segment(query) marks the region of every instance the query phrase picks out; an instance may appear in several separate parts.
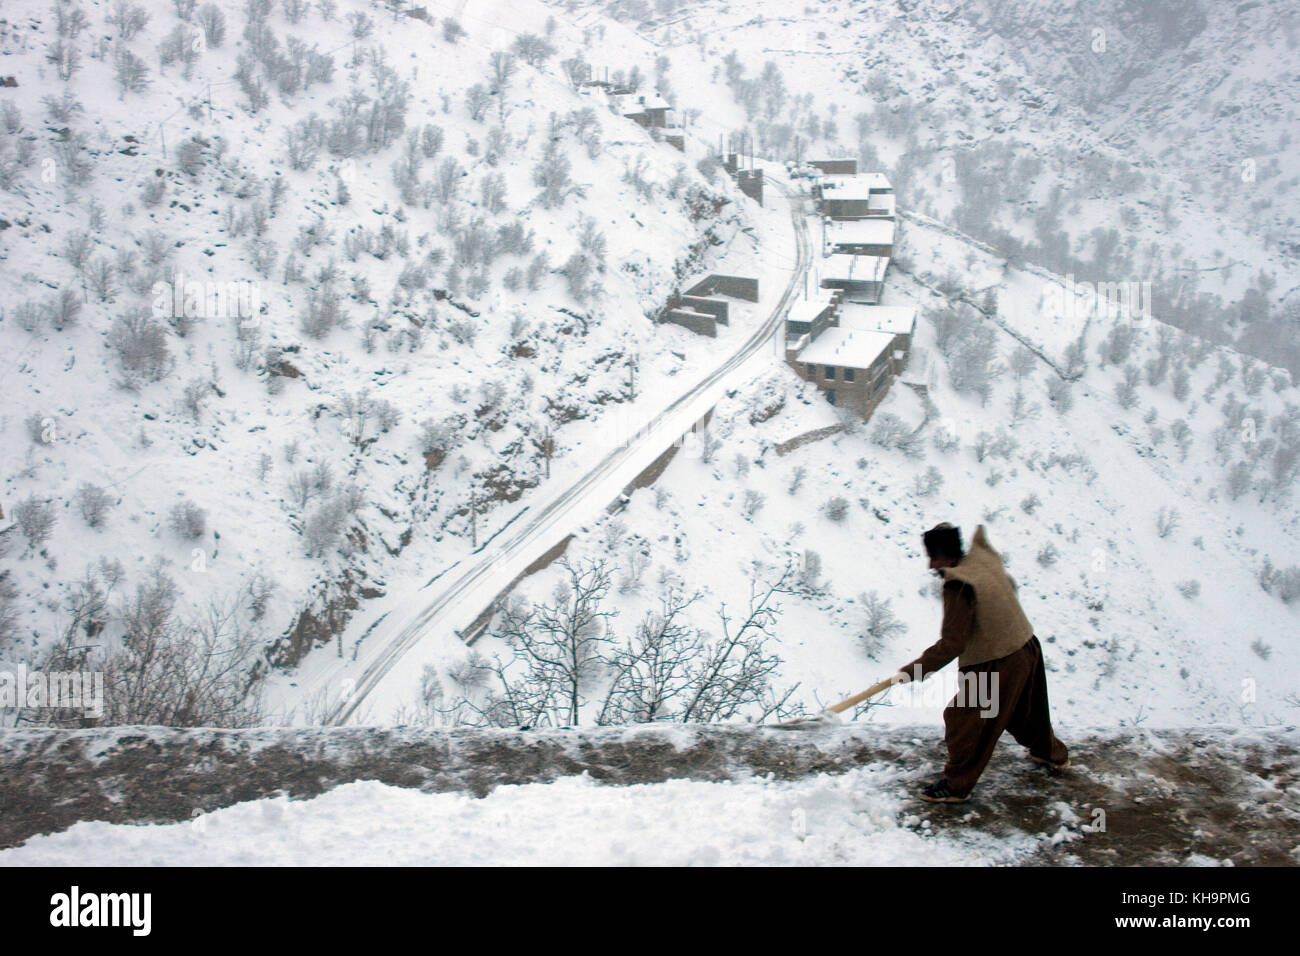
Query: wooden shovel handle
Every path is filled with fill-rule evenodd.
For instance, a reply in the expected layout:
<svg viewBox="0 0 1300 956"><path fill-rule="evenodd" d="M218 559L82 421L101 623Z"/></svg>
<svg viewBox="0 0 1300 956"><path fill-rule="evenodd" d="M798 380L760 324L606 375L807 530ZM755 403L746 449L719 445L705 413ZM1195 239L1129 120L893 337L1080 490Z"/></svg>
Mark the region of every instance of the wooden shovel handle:
<svg viewBox="0 0 1300 956"><path fill-rule="evenodd" d="M827 708L830 712L839 713L893 686L898 675L894 675L880 682L861 692Z"/></svg>

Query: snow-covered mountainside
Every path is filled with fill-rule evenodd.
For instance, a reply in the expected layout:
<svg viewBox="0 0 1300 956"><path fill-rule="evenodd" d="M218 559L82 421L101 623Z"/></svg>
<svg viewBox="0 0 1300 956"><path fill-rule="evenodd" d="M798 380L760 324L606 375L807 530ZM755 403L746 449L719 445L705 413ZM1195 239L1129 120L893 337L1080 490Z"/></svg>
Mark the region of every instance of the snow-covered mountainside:
<svg viewBox="0 0 1300 956"><path fill-rule="evenodd" d="M17 3L2 13L0 192L5 471L0 656L48 666L117 654L109 669L134 686L112 718L159 723L317 722L363 683L353 722L447 724L749 718L821 707L913 659L937 634L939 610L919 535L941 519L986 530L1006 559L1045 650L1058 731L1085 725L1294 725L1300 550L1294 491L1300 468L1297 315L1294 14L1281 2L1237 5L994 3L544 2L312 3ZM910 368L865 426L848 420L784 363L776 340L729 372L708 422L624 508L600 485L542 547L568 540L563 563L531 567L470 649L459 634L537 555L508 553L468 614L435 613L439 588L517 520L526 521L644 423L743 348L800 274L804 187L792 161L841 156L889 174L899 202L900 236L883 303L921 309ZM758 277L763 295L711 339L653 320L682 277L707 271ZM620 115L585 75L663 95L685 125L684 153ZM647 640L668 648L662 712L608 689L646 661ZM870 720L935 724L946 695L940 680L866 709ZM740 193L715 157L742 142L768 180L762 207ZM530 638L549 629L584 646L565 666L529 667ZM236 293L190 317L177 275ZM576 689L562 709L524 676L565 669ZM1123 283L1135 293L1115 315L1095 294L1095 283ZM370 682L364 654L380 646L392 671ZM270 675L259 707L246 695L250 675ZM220 676L194 680L192 661L213 659ZM734 694L698 679L715 663Z"/></svg>
<svg viewBox="0 0 1300 956"><path fill-rule="evenodd" d="M4 290L4 584L0 658L40 662L54 645L110 644L150 613L246 650L238 668L295 661L400 569L452 561L501 524L501 512L546 478L548 463L594 435L606 410L697 367L703 357L691 332L652 321L680 275L753 253L750 205L726 180L612 112L600 91L576 91L560 62L582 46L581 34L533 3L444 4L421 19L368 3L147 4L18 2L6 4L0 31L6 77L0 206L0 283ZM153 721L177 717L166 707L122 716ZM230 674L228 704L241 689Z"/></svg>

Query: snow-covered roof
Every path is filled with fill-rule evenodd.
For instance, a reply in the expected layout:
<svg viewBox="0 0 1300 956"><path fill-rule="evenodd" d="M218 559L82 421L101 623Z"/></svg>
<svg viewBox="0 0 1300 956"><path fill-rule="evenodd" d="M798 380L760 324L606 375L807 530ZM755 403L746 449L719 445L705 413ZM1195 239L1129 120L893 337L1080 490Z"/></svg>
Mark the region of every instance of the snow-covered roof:
<svg viewBox="0 0 1300 956"><path fill-rule="evenodd" d="M885 271L890 257L863 255L857 255L849 253L834 253L822 259L818 266L822 278L837 281L883 281Z"/></svg>
<svg viewBox="0 0 1300 956"><path fill-rule="evenodd" d="M889 349L894 339L893 333L840 327L832 327L824 331L811 343L798 353L797 360L805 363L866 369L873 365L883 353Z"/></svg>
<svg viewBox="0 0 1300 956"><path fill-rule="evenodd" d="M887 332L891 334L911 334L914 328L918 311L915 307L905 306L885 306L846 302L841 305L839 316L839 322L842 327L865 330L873 330Z"/></svg>
<svg viewBox="0 0 1300 956"><path fill-rule="evenodd" d="M895 224L892 219L880 218L832 221L826 225L826 240L829 244L880 245L892 245L895 237Z"/></svg>
<svg viewBox="0 0 1300 956"><path fill-rule="evenodd" d="M787 321L810 323L826 309L831 304L835 294L834 290L819 289L810 289L807 299L801 296L797 297L791 305L787 314Z"/></svg>
<svg viewBox="0 0 1300 956"><path fill-rule="evenodd" d="M666 110L672 109L671 105L657 93L614 94L616 106L620 114L626 117L657 109Z"/></svg>
<svg viewBox="0 0 1300 956"><path fill-rule="evenodd" d="M851 175L827 175L822 178L821 183L824 198L843 200L868 200L872 195L890 192L892 188L887 178L881 172Z"/></svg>

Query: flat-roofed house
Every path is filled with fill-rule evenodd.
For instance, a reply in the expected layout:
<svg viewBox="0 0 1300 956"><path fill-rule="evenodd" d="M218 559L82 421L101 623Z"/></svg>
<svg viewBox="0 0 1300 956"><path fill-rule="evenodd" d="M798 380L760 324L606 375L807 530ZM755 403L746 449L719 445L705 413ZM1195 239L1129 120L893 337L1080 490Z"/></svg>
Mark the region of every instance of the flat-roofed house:
<svg viewBox="0 0 1300 956"><path fill-rule="evenodd" d="M834 323L840 295L832 290L817 288L810 291L807 297L796 298L789 308L785 321L787 359Z"/></svg>
<svg viewBox="0 0 1300 956"><path fill-rule="evenodd" d="M823 214L833 219L862 219L893 214L893 190L887 178L881 172L848 176L834 175L823 175L813 187Z"/></svg>
<svg viewBox="0 0 1300 956"><path fill-rule="evenodd" d="M838 294L831 300L809 298L795 302L787 316L786 361L804 380L814 382L832 404L853 409L867 419L886 395L891 384L907 365L918 312L914 307L869 305L839 301Z"/></svg>
<svg viewBox="0 0 1300 956"><path fill-rule="evenodd" d="M815 384L826 393L828 401L834 405L853 409L867 419L883 399L893 379L893 337L892 333L839 326L826 329L798 353L790 363L801 377Z"/></svg>
<svg viewBox="0 0 1300 956"><path fill-rule="evenodd" d="M834 253L820 260L817 266L822 277L821 287L842 291L844 301L862 302L875 305L883 293L884 281L890 258L881 256L859 255L848 253Z"/></svg>
<svg viewBox="0 0 1300 956"><path fill-rule="evenodd" d="M892 258L896 229L896 224L892 218L864 218L852 220L834 220L824 223L824 251L876 256Z"/></svg>
<svg viewBox="0 0 1300 956"><path fill-rule="evenodd" d="M672 107L663 97L656 93L646 94L615 94L615 105L619 114L636 122L645 128L663 129L669 126L668 114Z"/></svg>

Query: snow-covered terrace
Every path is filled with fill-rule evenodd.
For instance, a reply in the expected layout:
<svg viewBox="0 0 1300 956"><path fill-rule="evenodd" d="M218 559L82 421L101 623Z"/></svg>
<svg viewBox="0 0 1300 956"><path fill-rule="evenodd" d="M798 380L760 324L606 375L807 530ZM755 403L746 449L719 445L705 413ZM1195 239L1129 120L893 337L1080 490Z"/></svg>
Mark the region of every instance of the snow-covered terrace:
<svg viewBox="0 0 1300 956"><path fill-rule="evenodd" d="M882 218L864 218L866 219L832 221L826 225L826 244L830 247L841 245L892 245L895 238L895 224L892 219Z"/></svg>
<svg viewBox="0 0 1300 956"><path fill-rule="evenodd" d="M834 253L826 257L818 264L822 279L837 282L883 282L886 269L890 259L883 256L857 255L848 253Z"/></svg>
<svg viewBox="0 0 1300 956"><path fill-rule="evenodd" d="M880 173L854 174L852 175L825 175L820 182L823 197L841 200L866 200L880 194L892 194L892 187L886 177Z"/></svg>
<svg viewBox="0 0 1300 956"><path fill-rule="evenodd" d="M841 327L910 335L914 332L917 315L916 307L870 305L859 303L846 302L841 305L839 316L839 323Z"/></svg>

